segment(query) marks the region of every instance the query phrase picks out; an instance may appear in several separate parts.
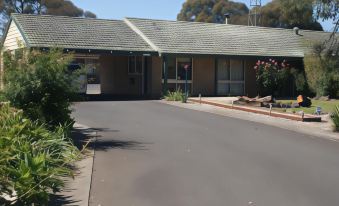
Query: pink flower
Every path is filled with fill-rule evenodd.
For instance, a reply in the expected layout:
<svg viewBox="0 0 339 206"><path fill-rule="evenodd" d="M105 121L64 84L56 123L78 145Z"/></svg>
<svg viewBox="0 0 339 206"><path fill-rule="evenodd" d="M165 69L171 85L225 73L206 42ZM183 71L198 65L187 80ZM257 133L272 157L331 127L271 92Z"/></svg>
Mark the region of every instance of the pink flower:
<svg viewBox="0 0 339 206"><path fill-rule="evenodd" d="M279 63L275 62L275 66L278 66L278 64Z"/></svg>
<svg viewBox="0 0 339 206"><path fill-rule="evenodd" d="M258 68L258 66L255 66L254 69L257 70Z"/></svg>
<svg viewBox="0 0 339 206"><path fill-rule="evenodd" d="M266 62L261 62L262 65L266 64L264 63Z"/></svg>

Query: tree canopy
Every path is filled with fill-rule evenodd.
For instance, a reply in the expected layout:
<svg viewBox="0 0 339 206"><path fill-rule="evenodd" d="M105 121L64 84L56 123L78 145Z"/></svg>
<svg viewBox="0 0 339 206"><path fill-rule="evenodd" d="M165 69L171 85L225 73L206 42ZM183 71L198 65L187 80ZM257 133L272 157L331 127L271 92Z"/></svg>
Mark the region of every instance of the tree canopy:
<svg viewBox="0 0 339 206"><path fill-rule="evenodd" d="M337 57L339 54L339 42L336 34L339 30L339 0L314 0L314 8L316 12L316 17L317 19L326 20L332 20L334 25L333 27L333 31L328 40L324 42L323 46L328 47Z"/></svg>
<svg viewBox="0 0 339 206"><path fill-rule="evenodd" d="M314 13L312 0L274 0L262 7L261 12L261 26L274 27L285 28L289 28L298 27L302 29L315 30L323 30L321 24L315 20L313 13Z"/></svg>
<svg viewBox="0 0 339 206"><path fill-rule="evenodd" d="M83 9L79 8L75 5L69 0L0 0L0 17L1 17L0 21L2 29L4 28L7 23L11 13L15 13L38 14L42 14L57 15L77 17L96 18L95 14L89 11L84 11Z"/></svg>
<svg viewBox="0 0 339 206"><path fill-rule="evenodd" d="M230 20L230 24L238 24L247 25L248 20L247 15L249 11L248 7L245 4L226 0L187 0L183 5L182 9L178 15L176 19L183 21L194 21L198 22L219 23L224 23L225 19L224 14L229 13L233 16Z"/></svg>
<svg viewBox="0 0 339 206"><path fill-rule="evenodd" d="M314 13L313 0L274 0L261 8L261 26L284 28L292 28L296 26L302 29L318 30L322 30L321 24L315 20L313 13ZM232 24L248 25L248 17L249 9L245 4L231 1L229 0L187 0L183 5L182 9L177 17L178 20L202 22L225 23L224 13L230 13L231 18L229 22ZM317 1L330 1L328 0L314 0Z"/></svg>

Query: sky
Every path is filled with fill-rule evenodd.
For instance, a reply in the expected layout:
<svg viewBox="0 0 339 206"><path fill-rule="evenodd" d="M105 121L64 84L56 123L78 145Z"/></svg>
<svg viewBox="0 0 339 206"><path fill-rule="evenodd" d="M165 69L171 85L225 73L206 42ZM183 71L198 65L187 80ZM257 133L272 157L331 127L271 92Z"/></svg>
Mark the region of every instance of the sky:
<svg viewBox="0 0 339 206"><path fill-rule="evenodd" d="M185 0L72 0L77 6L85 10L89 10L96 14L98 18L109 19L122 19L125 17L129 17L148 18L153 19L172 20L176 20L177 15L180 11ZM326 31L330 31L333 26L331 22L321 22L323 26ZM250 0L234 0L234 1L246 3L249 7ZM262 0L262 5L271 1L269 0Z"/></svg>

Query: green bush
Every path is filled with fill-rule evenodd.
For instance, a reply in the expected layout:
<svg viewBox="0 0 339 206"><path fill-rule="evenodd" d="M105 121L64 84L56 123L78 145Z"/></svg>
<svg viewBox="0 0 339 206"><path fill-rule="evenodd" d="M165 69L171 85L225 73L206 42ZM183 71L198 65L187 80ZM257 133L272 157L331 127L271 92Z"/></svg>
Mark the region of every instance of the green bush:
<svg viewBox="0 0 339 206"><path fill-rule="evenodd" d="M288 64L284 61L285 62L278 62L274 60L270 59L269 61L258 61L255 67L254 68L256 72L256 79L259 91L260 96L266 96L271 95L276 96L282 88L289 78L290 73L290 69Z"/></svg>
<svg viewBox="0 0 339 206"><path fill-rule="evenodd" d="M331 114L331 118L334 124L334 130L338 132L339 130L339 106L338 104L335 108L335 109L332 115Z"/></svg>
<svg viewBox="0 0 339 206"><path fill-rule="evenodd" d="M72 101L77 100L78 85L76 81L79 77L79 72L70 72L67 67L74 57L69 54L65 54L60 50L54 49L43 52L35 50L22 49L22 55L7 53L4 54L5 75L5 84L4 95L11 103L15 108L23 109L25 115L34 121L37 120L45 123L53 127L60 125L68 124L73 121L70 116L71 112L70 106Z"/></svg>
<svg viewBox="0 0 339 206"><path fill-rule="evenodd" d="M299 94L308 95L310 94L309 89L309 88L304 71L301 71L294 68L291 69L291 74L293 78L296 89L296 92Z"/></svg>
<svg viewBox="0 0 339 206"><path fill-rule="evenodd" d="M319 49L314 48L313 54L309 54L305 56L304 60L305 70L306 75L309 86L312 92L316 94L316 96L328 96L328 95L332 98L339 97L339 59L337 56L333 56L329 53L322 50L318 51Z"/></svg>
<svg viewBox="0 0 339 206"><path fill-rule="evenodd" d="M8 104L0 104L0 191L15 198L14 205L48 205L49 195L60 190L65 185L61 177L72 176L71 163L79 158L79 150L73 145L69 135L69 127L57 127L52 131L46 129L45 125L26 119L21 110L10 108ZM4 201L6 205L10 203L0 199L0 203Z"/></svg>
<svg viewBox="0 0 339 206"><path fill-rule="evenodd" d="M4 93L0 91L0 102L5 102L6 100Z"/></svg>
<svg viewBox="0 0 339 206"><path fill-rule="evenodd" d="M179 101L184 102L185 98L185 94L183 93L181 89L179 89L173 92L168 91L167 95L165 95L165 99L168 101Z"/></svg>

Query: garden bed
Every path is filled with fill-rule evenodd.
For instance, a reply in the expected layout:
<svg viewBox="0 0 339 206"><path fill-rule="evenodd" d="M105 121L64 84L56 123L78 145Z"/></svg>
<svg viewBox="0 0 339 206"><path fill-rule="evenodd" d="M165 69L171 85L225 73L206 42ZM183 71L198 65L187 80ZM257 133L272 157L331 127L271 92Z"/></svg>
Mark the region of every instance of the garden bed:
<svg viewBox="0 0 339 206"><path fill-rule="evenodd" d="M237 110L254 113L266 115L274 117L276 117L288 119L296 121L302 121L307 122L305 121L321 122L321 117L307 114L305 115L295 114L278 111L274 110L270 111L271 110L263 107L246 106L242 105L236 105L224 100L225 98L221 97L218 101L218 98L210 98L206 97L208 98L201 98L203 99L195 98L190 98L187 100L197 103L206 104L224 108Z"/></svg>
<svg viewBox="0 0 339 206"><path fill-rule="evenodd" d="M327 101L317 100L312 100L312 104L311 107L290 108L285 109L281 108L274 108L274 110L282 112L293 113L297 113L301 111L302 111L306 114L313 114L316 112L316 108L320 106L322 110L322 114L328 114L333 112L335 108L336 105L339 105L339 100L331 100ZM284 104L295 103L298 101L294 100L277 100L277 102Z"/></svg>

